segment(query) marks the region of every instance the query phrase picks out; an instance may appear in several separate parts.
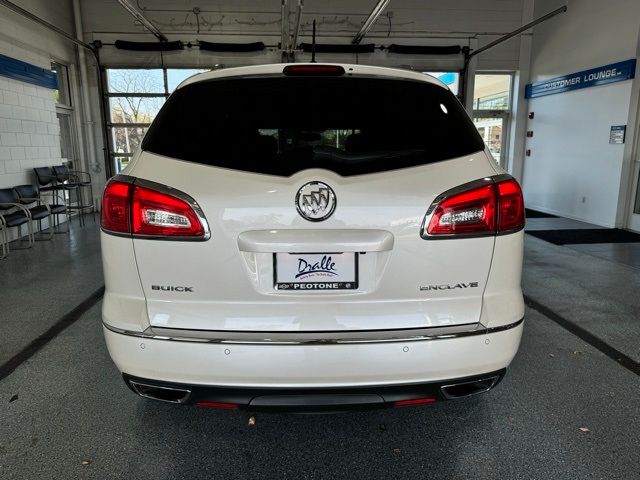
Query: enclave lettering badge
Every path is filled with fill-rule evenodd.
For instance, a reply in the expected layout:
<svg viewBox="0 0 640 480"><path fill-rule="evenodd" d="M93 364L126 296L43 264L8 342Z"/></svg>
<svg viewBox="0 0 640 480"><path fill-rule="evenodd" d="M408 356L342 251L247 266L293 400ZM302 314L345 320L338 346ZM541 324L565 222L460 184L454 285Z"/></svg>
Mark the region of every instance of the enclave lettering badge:
<svg viewBox="0 0 640 480"><path fill-rule="evenodd" d="M478 282L471 282L469 283L445 284L422 286L419 287L420 291L444 290L462 289L471 288L478 288Z"/></svg>

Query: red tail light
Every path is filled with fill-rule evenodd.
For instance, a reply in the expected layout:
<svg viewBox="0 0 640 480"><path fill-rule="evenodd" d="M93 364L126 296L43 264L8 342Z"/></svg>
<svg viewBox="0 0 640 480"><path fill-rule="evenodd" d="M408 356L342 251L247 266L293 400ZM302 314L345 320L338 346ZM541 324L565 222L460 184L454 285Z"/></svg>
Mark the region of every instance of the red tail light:
<svg viewBox="0 0 640 480"><path fill-rule="evenodd" d="M192 207L186 202L174 196L136 185L133 192L132 209L132 234L138 235L179 236L200 237L204 235L204 229Z"/></svg>
<svg viewBox="0 0 640 480"><path fill-rule="evenodd" d="M208 231L204 218L195 211L193 199L179 192L166 193L160 184L157 189L146 186L139 185L135 183L112 180L107 184L103 197L103 205L101 223L103 229L112 233L129 234L135 236L166 238L171 237L185 239L207 239Z"/></svg>
<svg viewBox="0 0 640 480"><path fill-rule="evenodd" d="M518 230L524 227L524 203L520 187L515 179L510 178L505 180L496 182L492 181L480 186L472 186L466 190L452 192L444 195L444 199L436 204L431 218L424 228L422 234L423 238L444 235L450 236L479 235L489 235Z"/></svg>
<svg viewBox="0 0 640 480"><path fill-rule="evenodd" d="M525 213L523 197L521 189L519 185L515 179L511 179L496 184L498 192L499 205L498 210L498 224L497 231L502 232L524 228L525 222Z"/></svg>
<svg viewBox="0 0 640 480"><path fill-rule="evenodd" d="M118 233L131 233L130 212L130 184L118 181L110 181L106 186L103 195L101 221L101 227L105 230Z"/></svg>

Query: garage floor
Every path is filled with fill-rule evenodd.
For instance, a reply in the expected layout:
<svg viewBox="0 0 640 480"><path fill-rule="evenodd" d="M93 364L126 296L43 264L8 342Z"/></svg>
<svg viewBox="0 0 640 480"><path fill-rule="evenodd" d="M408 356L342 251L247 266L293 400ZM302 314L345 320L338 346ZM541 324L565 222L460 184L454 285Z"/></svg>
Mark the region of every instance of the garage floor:
<svg viewBox="0 0 640 480"><path fill-rule="evenodd" d="M259 415L255 427L247 427L247 417L241 413L176 406L142 400L128 391L108 356L100 327L101 270L97 228L89 222L87 229L74 228L71 236L56 235L54 242L39 242L32 251L14 251L0 266L0 479L48 478L330 478L390 478L621 479L640 478L640 294L640 265L629 265L527 236L523 285L529 306L521 349L503 383L493 392L476 398L421 407L331 415Z"/></svg>

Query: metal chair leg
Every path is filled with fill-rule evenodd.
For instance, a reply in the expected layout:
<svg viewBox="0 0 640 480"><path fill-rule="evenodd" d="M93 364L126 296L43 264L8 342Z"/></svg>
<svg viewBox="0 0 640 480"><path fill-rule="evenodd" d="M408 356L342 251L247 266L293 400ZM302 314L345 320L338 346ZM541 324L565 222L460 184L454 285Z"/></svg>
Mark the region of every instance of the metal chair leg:
<svg viewBox="0 0 640 480"><path fill-rule="evenodd" d="M0 239L0 245L2 250L2 254L0 257L0 259L5 259L8 255L7 237L6 230L3 225L0 231L1 236Z"/></svg>
<svg viewBox="0 0 640 480"><path fill-rule="evenodd" d="M67 229L63 230L61 228L60 216L61 214L60 213L54 214L52 213L54 229L54 234L68 234L69 232L69 224L68 222L67 224ZM68 219L67 217L67 223Z"/></svg>
<svg viewBox="0 0 640 480"><path fill-rule="evenodd" d="M96 222L95 216L96 210L96 206L94 200L93 192L93 188L92 184L89 184L90 203L91 207L92 218L94 223Z"/></svg>
<svg viewBox="0 0 640 480"><path fill-rule="evenodd" d="M54 235L54 229L53 220L54 216L52 213L48 218L49 224L47 228L48 232L46 236L43 234L42 223L41 219L38 220L38 232L34 233L34 241L47 241L52 239Z"/></svg>
<svg viewBox="0 0 640 480"><path fill-rule="evenodd" d="M24 242L25 242L22 238L22 225L18 225L18 238L16 239L16 243L21 246L14 247L14 249L30 249L33 245L32 234L31 221L28 221L27 224L28 228L27 239L27 245L23 246ZM7 251L11 250L10 249L9 244L7 237Z"/></svg>
<svg viewBox="0 0 640 480"><path fill-rule="evenodd" d="M31 220L27 222L28 230L28 235L29 247L27 248L31 248L35 243L35 238L33 225L33 221Z"/></svg>

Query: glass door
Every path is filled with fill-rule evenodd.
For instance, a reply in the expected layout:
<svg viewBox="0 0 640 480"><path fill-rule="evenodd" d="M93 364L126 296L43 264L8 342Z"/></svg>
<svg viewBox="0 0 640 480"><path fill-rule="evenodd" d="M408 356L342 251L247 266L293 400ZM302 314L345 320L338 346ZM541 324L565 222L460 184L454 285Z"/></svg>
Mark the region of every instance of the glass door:
<svg viewBox="0 0 640 480"><path fill-rule="evenodd" d="M491 111L475 110L473 119L475 126L488 147L495 160L501 167L506 168L506 136L508 125L508 112L504 111Z"/></svg>
<svg viewBox="0 0 640 480"><path fill-rule="evenodd" d="M507 139L510 123L512 73L497 73L476 73L473 96L474 114L474 122L495 160L503 168L507 169Z"/></svg>

